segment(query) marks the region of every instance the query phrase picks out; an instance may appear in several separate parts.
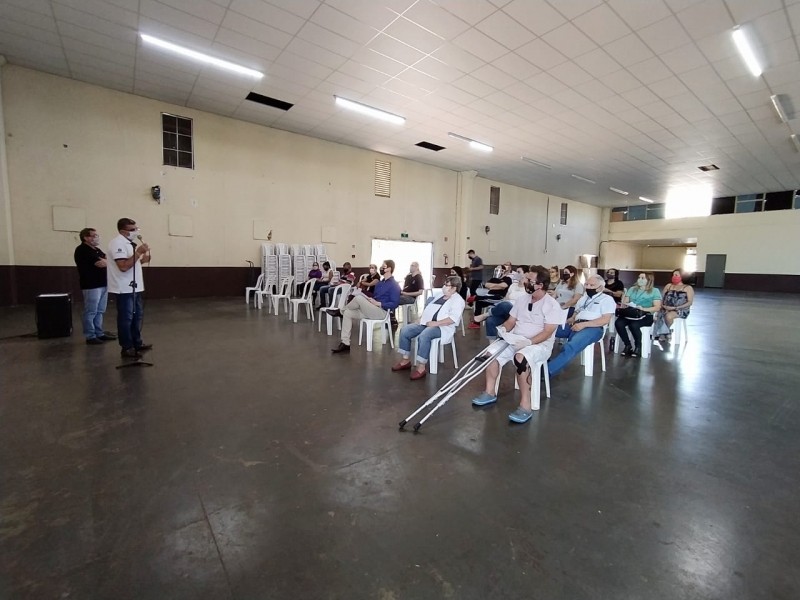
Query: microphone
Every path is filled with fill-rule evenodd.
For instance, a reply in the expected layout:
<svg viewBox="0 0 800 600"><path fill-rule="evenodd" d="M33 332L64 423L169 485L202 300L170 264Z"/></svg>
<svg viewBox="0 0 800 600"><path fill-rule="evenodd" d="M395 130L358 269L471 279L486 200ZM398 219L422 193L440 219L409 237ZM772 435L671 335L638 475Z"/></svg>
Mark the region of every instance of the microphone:
<svg viewBox="0 0 800 600"><path fill-rule="evenodd" d="M142 234L139 234L136 236L140 243L143 243L143 239L141 235Z"/></svg>

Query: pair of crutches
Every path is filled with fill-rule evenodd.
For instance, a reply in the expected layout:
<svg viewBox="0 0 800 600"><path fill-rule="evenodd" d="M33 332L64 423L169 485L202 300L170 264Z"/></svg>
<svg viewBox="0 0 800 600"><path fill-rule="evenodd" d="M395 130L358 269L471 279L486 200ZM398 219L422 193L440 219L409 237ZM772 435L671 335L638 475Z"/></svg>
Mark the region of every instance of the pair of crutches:
<svg viewBox="0 0 800 600"><path fill-rule="evenodd" d="M407 423L426 408L438 400L437 404L413 427L414 433L418 432L421 427L437 410L443 406L459 391L471 381L485 370L492 361L510 345L504 339L497 339L457 371L454 377L450 380L431 397L416 410L398 424L401 431Z"/></svg>

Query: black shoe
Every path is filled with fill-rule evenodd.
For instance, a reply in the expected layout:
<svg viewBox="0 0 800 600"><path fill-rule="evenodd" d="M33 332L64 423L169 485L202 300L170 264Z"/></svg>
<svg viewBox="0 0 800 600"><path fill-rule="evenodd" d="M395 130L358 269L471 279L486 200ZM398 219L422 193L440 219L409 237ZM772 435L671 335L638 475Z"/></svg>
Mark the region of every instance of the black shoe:
<svg viewBox="0 0 800 600"><path fill-rule="evenodd" d="M134 348L122 349L121 354L122 358L126 358L137 359L141 358L141 354Z"/></svg>
<svg viewBox="0 0 800 600"><path fill-rule="evenodd" d="M139 353L145 352L150 350L154 347L153 346L152 344L142 344L142 345L135 348L135 350Z"/></svg>
<svg viewBox="0 0 800 600"><path fill-rule="evenodd" d="M90 338L86 339L86 344L89 345L103 345L103 341L101 340L104 338Z"/></svg>
<svg viewBox="0 0 800 600"><path fill-rule="evenodd" d="M340 342L338 346L330 351L335 354L342 353L349 354L350 350L350 346L341 342Z"/></svg>
<svg viewBox="0 0 800 600"><path fill-rule="evenodd" d="M626 345L621 353L621 355L627 357L631 356L633 352L633 348L629 346Z"/></svg>
<svg viewBox="0 0 800 600"><path fill-rule="evenodd" d="M107 331L103 331L103 335L98 337L100 337L100 339L104 339L109 338L109 340L116 340L117 336L111 332Z"/></svg>
<svg viewBox="0 0 800 600"><path fill-rule="evenodd" d="M636 347L638 348L634 348L629 352L628 356L631 357L639 357L641 356L641 352L640 348Z"/></svg>
<svg viewBox="0 0 800 600"><path fill-rule="evenodd" d="M336 309L326 309L327 314L331 316L336 317L342 318L342 314L339 308Z"/></svg>

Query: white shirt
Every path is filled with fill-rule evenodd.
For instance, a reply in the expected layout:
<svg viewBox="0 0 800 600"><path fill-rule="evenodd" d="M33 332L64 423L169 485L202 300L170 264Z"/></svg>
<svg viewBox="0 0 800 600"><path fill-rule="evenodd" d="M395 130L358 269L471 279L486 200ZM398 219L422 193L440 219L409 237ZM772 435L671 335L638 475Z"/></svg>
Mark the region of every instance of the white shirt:
<svg viewBox="0 0 800 600"><path fill-rule="evenodd" d="M449 317L454 322L449 325L440 325L442 341L446 343L452 339L455 333L457 324L461 322L461 317L465 307L465 301L458 293L454 293L443 305L438 305L435 300L429 303L425 308L420 318L420 324L424 325L432 320L441 321Z"/></svg>
<svg viewBox="0 0 800 600"><path fill-rule="evenodd" d="M520 297L527 294L527 293L522 282L514 282L508 289L505 298L509 302L513 303Z"/></svg>
<svg viewBox="0 0 800 600"><path fill-rule="evenodd" d="M563 324L563 310L557 301L547 294L537 302L533 302L530 295L519 297L510 311L510 315L517 320L512 333L521 335L530 339L542 332L546 324L557 325ZM552 335L545 341L540 344L552 350L556 328ZM530 304L532 310L527 310Z"/></svg>
<svg viewBox="0 0 800 600"><path fill-rule="evenodd" d="M616 309L616 304L614 298L604 293L599 293L591 298L584 293L575 306L575 310L576 320L593 320L607 314L614 314Z"/></svg>
<svg viewBox="0 0 800 600"><path fill-rule="evenodd" d="M134 267L124 272L120 270L115 259L127 259L134 255L134 248L131 242L121 234L112 239L109 243L107 255L107 270L108 292L119 294L132 293L133 290L130 284L134 277L137 284L136 292L143 292L145 289L141 263L138 259Z"/></svg>

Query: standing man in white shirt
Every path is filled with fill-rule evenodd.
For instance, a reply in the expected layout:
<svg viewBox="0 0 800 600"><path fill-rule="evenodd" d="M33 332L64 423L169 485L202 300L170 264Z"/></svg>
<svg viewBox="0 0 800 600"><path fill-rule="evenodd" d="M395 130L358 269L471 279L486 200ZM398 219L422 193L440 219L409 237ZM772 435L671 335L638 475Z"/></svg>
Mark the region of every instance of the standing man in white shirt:
<svg viewBox="0 0 800 600"><path fill-rule="evenodd" d="M486 387L484 392L472 400L474 406L484 406L495 403L497 399L495 388L502 366L513 359L517 372L517 377L520 390L520 406L508 416L510 421L517 423L525 423L532 417L531 394L531 386L528 380L529 365L548 360L552 351L556 329L563 321L563 312L557 301L547 294L550 278L549 271L541 266L531 266L523 280L527 294L519 298L515 302L508 319L499 331L512 333L519 339L499 354L486 369Z"/></svg>
<svg viewBox="0 0 800 600"><path fill-rule="evenodd" d="M123 358L139 358L142 352L152 349L152 345L143 343L141 335L143 316L142 294L145 290L142 268L142 264L150 263L150 247L142 242L136 222L128 218L121 218L117 224L119 235L111 240L108 247L108 264L107 268L108 284L108 292L116 294L118 338Z"/></svg>
<svg viewBox="0 0 800 600"><path fill-rule="evenodd" d="M604 293L604 279L596 274L589 277L585 285L585 292L575 305L575 313L567 322L567 326L557 332L556 337L567 337L568 341L557 356L548 362L548 370L550 378L563 370L569 362L586 348L600 340L616 309L616 304L613 297Z"/></svg>

